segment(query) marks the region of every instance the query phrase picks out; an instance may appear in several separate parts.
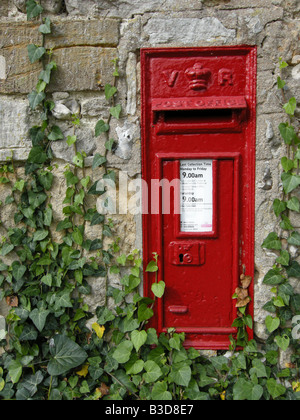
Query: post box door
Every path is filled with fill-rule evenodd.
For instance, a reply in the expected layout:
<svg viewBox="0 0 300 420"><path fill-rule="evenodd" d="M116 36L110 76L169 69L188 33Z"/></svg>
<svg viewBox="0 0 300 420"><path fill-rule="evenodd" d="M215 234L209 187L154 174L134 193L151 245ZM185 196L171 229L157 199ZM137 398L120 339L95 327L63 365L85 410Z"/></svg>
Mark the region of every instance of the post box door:
<svg viewBox="0 0 300 420"><path fill-rule="evenodd" d="M206 336L205 348L211 346L211 337L215 340L218 335L222 340L236 331L232 326L232 321L236 314L233 298L234 288L238 281L238 234L232 234L238 230L238 159L201 159L166 160L162 161L163 169L163 179L172 183L176 175L180 178L180 192L176 187L162 189L162 200L170 201L172 207L163 216L163 278L166 283L166 291L163 304L160 309L163 330L173 327L178 331L188 332L190 336ZM179 196L180 215L176 214L176 195Z"/></svg>

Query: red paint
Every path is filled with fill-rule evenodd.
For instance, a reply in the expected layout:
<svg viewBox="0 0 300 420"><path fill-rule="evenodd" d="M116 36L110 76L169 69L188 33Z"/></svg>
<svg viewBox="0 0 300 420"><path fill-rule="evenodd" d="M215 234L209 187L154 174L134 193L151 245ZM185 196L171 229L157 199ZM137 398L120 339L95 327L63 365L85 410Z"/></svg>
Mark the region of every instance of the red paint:
<svg viewBox="0 0 300 420"><path fill-rule="evenodd" d="M239 284L239 278L245 265L246 275L254 276L254 222L255 166L256 94L256 46L173 49L142 49L142 174L149 187L144 193L143 240L145 265L152 259L152 252L159 252L159 280L164 280L166 284L165 297L156 301L155 316L150 325L162 333L172 326L178 331L186 333L186 345L201 349L228 349L230 334L236 335L237 329L230 327L237 316L236 301L231 298ZM169 180L180 179L180 161L199 160L212 160L212 220L207 232L182 232L179 213L180 191L174 182L175 188L171 188L171 205L166 193L160 193L159 203L154 204L151 189L151 180ZM155 280L153 273L146 273L144 279L144 294L152 297L151 285ZM248 309L253 316L253 301ZM249 291L253 298L253 282ZM169 207L171 214L162 214ZM151 213L151 208L160 210Z"/></svg>

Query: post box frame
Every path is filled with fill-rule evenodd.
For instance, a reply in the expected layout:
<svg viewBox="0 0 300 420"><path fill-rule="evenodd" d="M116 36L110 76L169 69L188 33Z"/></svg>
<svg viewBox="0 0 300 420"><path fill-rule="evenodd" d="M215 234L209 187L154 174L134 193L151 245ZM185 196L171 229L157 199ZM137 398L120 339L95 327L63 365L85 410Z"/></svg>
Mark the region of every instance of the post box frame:
<svg viewBox="0 0 300 420"><path fill-rule="evenodd" d="M233 190L247 194L247 206L240 211L239 195L234 192L234 207L233 222L237 229L233 234L236 248L233 253L234 257L233 263L234 279L232 286L232 295L239 284L239 276L244 272L253 278L249 291L252 300L247 310L253 317L254 307L254 249L255 215L255 153L256 131L256 66L257 48L253 46L236 46L230 47L182 48L154 48L141 50L141 65L142 75L141 96L142 118L142 178L149 185L150 175L162 179L164 161L178 162L175 170L179 176L179 161L186 159L210 159L214 161L213 174L217 173L219 160L233 160L234 176ZM232 97L229 104L230 98L222 96L208 97L201 96L202 102L193 98L152 98L149 89L150 82L149 63L153 57L162 57L169 58L197 56L202 57L236 55L245 57L247 69L246 85L244 96ZM247 128L244 127L247 145L243 153L228 150L197 152L156 152L148 153L151 149L151 130L160 136L200 133L214 133L219 131L217 124L213 128L208 124L202 123L182 129L174 124L165 123L163 115L164 110L180 109L187 111L196 107L207 109L226 109L226 102L232 111L232 119L223 124L222 132L241 132L241 120L247 119ZM143 251L145 267L152 258L152 252L158 252L159 280L163 280L165 244L163 242L163 220L161 206L159 214L153 214L144 208L143 215ZM199 349L229 349L229 335L236 337L237 329L230 326L223 328L213 327L192 327L176 328L177 332L186 332L186 347L192 346ZM218 223L216 222L218 203L216 193L218 177L214 175L213 196L214 194L213 213L214 225L212 231L207 233L190 233L180 232L180 215L175 215L175 226L174 237L180 240L196 240L201 241L209 238L213 239L218 236ZM156 328L158 332L166 332L163 320L164 299L157 299L154 308L155 315L149 326ZM144 296L153 297L151 286L154 281L152 273L144 273ZM151 203L151 192L149 187L143 194L143 203ZM242 181L238 175L241 168L247 175L247 185L241 189L241 182L245 182L245 175ZM237 318L238 313L233 299L232 304L232 310ZM253 331L248 329L249 339L253 338ZM157 126L156 115L160 115L161 120ZM183 310L183 307L176 310Z"/></svg>

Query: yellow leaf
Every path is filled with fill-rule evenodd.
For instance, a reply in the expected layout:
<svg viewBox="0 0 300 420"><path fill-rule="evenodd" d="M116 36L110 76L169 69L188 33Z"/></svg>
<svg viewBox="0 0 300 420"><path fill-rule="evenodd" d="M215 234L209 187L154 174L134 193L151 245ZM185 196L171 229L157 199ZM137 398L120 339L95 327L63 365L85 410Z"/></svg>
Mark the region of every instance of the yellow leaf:
<svg viewBox="0 0 300 420"><path fill-rule="evenodd" d="M300 382L293 382L292 385L294 392L300 392Z"/></svg>
<svg viewBox="0 0 300 420"><path fill-rule="evenodd" d="M225 391L223 392L222 392L220 396L222 401L225 401L226 399L226 391Z"/></svg>
<svg viewBox="0 0 300 420"><path fill-rule="evenodd" d="M87 365L83 365L81 370L75 373L79 376L85 377L89 374L88 373L89 364L85 364Z"/></svg>
<svg viewBox="0 0 300 420"><path fill-rule="evenodd" d="M104 326L100 326L98 323L94 323L92 326L92 328L96 333L98 337L98 338L102 339L103 336L105 331L105 327Z"/></svg>

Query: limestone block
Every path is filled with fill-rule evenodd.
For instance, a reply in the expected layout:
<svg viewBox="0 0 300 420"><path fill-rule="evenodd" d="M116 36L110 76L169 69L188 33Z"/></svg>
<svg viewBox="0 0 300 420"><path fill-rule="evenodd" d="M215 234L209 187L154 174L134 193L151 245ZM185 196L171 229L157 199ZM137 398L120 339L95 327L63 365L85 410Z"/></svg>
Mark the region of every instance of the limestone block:
<svg viewBox="0 0 300 420"><path fill-rule="evenodd" d="M11 0L1 0L0 5L0 17L5 16L7 16L9 9L10 3L9 5L10 1Z"/></svg>
<svg viewBox="0 0 300 420"><path fill-rule="evenodd" d="M98 117L101 113L103 118L103 112L106 111L108 115L107 106L107 102L105 96L102 94L98 94L100 95L96 97L86 98L81 101L81 113L83 116L90 117ZM107 115L105 118L109 117Z"/></svg>
<svg viewBox="0 0 300 420"><path fill-rule="evenodd" d="M118 57L115 48L102 48L102 46L111 46L117 44L118 38L118 21L109 19L108 20L90 21L86 22L70 21L54 23L52 36L47 37L46 48L53 48L53 58L59 66L56 76L56 82L51 88L57 91L67 91L98 90L100 85L110 82L113 71L112 60ZM41 45L42 39L39 33L37 24L30 22L1 24L0 33L0 50L1 62L5 62L5 79L0 78L0 93L29 93L35 88L42 66L40 62L31 64L28 58L27 45L31 43Z"/></svg>
<svg viewBox="0 0 300 420"><path fill-rule="evenodd" d="M53 20L52 30L52 34L47 37L46 44L46 48L54 48L67 47L79 45L84 46L96 46L113 47L117 46L119 38L119 21L116 19L110 19L106 19L88 20L89 21L81 20Z"/></svg>
<svg viewBox="0 0 300 420"><path fill-rule="evenodd" d="M65 0L67 12L72 15L80 15L87 16L104 15L118 17L129 18L136 14L142 14L147 12L158 11L162 9L162 4L161 0L134 0L136 1L118 0L112 2L109 0L87 0L83 2L82 0ZM168 0L167 2L164 2L164 10L174 7L174 1ZM198 1L198 9L200 6L202 2ZM180 2L176 0L177 8ZM193 0L193 5L196 6L195 0ZM181 0L181 2L186 4L186 0L184 2Z"/></svg>
<svg viewBox="0 0 300 420"><path fill-rule="evenodd" d="M71 163L75 155L73 147L69 147L65 139L70 135L73 135L73 129L69 128L63 129L63 125L60 125L63 131L65 138L64 140L53 142L51 147L55 158L64 160ZM76 144L78 152L85 151L88 157L93 153L96 148L95 138L91 129L87 127L83 127L76 130L77 141Z"/></svg>
<svg viewBox="0 0 300 420"><path fill-rule="evenodd" d="M165 44L173 42L178 42L182 45L196 43L202 41L213 42L218 40L225 41L232 41L236 35L236 31L232 29L228 29L216 18L212 17L208 17L200 19L194 18L174 18L166 19L154 17L150 19L144 29L149 38L150 45Z"/></svg>
<svg viewBox="0 0 300 420"><path fill-rule="evenodd" d="M24 147L29 146L28 135L28 120L29 116L28 111L28 103L26 99L22 100L17 98L0 97L0 148L3 149L20 148Z"/></svg>
<svg viewBox="0 0 300 420"><path fill-rule="evenodd" d="M126 69L127 91L127 113L130 115L135 115L137 107L137 70L136 72L137 66L137 59L135 54L133 53L129 53L129 57L127 63Z"/></svg>
<svg viewBox="0 0 300 420"><path fill-rule="evenodd" d="M99 90L99 87L111 82L112 75L114 67L112 60L117 59L117 51L113 48L87 47L81 46L83 47L75 47L59 49L54 51L53 58L57 63L58 67L54 83L52 83L49 90L52 91L66 91L70 92L75 91L82 91Z"/></svg>
<svg viewBox="0 0 300 420"><path fill-rule="evenodd" d="M62 8L63 2L62 0L41 0L41 4L44 10L44 12L51 13L59 13ZM26 1L28 0L13 0L13 2L18 9L19 10L24 13L26 13Z"/></svg>

